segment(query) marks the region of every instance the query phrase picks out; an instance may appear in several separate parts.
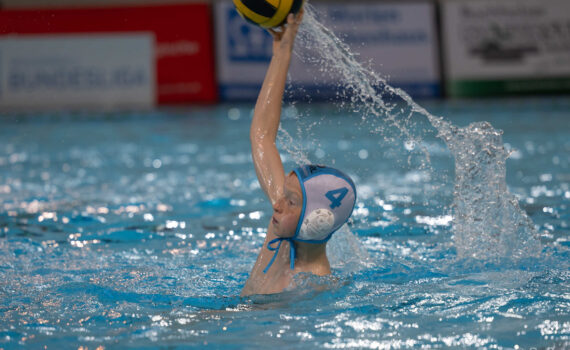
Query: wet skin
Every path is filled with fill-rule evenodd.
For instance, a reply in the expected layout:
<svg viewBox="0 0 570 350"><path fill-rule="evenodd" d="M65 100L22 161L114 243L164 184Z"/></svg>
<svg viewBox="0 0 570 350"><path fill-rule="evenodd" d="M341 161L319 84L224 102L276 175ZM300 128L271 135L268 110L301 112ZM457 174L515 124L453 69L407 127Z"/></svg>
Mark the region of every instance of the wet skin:
<svg viewBox="0 0 570 350"><path fill-rule="evenodd" d="M302 196L302 192L299 181L295 173L292 172L286 177L282 196L274 203L273 208L274 212L271 220L271 224L273 227L273 231L277 237L284 238L289 238L293 237L298 223L302 208L303 201Z"/></svg>

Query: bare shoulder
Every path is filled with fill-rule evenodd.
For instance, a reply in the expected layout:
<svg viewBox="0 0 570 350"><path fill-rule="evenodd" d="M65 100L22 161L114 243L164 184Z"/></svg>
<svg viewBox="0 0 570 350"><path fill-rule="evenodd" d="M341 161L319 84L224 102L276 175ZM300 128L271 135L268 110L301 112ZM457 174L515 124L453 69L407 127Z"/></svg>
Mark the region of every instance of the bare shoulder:
<svg viewBox="0 0 570 350"><path fill-rule="evenodd" d="M269 271L266 273L262 272L273 256L273 252L266 248L267 242L276 237L269 229L264 244L260 249L260 252L248 279L240 295L245 296L259 294L269 294L278 293L290 285L294 273L289 269L289 247L282 247L277 256ZM289 244L289 241L282 244Z"/></svg>

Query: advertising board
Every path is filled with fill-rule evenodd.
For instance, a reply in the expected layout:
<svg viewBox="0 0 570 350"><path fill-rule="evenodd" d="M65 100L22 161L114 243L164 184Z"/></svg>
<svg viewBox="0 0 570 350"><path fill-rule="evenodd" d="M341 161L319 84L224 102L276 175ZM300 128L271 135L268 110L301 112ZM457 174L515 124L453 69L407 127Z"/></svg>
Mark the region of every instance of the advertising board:
<svg viewBox="0 0 570 350"><path fill-rule="evenodd" d="M369 2L333 3L316 2L311 4L319 22L330 28L358 57L363 66L371 69L393 86L402 88L411 95L417 97L428 97L439 96L441 92L437 36L435 26L435 9L432 2L393 3L373 3ZM215 7L217 70L221 98L228 100L256 98L271 56L271 36L263 30L246 22L235 10L231 1L218 1ZM300 88L304 95L319 98L331 98L343 83L338 72L330 71L323 73L320 66L295 56L291 64L290 73L293 90ZM297 41L296 50L310 49L311 43Z"/></svg>
<svg viewBox="0 0 570 350"><path fill-rule="evenodd" d="M72 35L45 35L0 37L0 109L6 110L19 108L40 109L91 107L96 108L149 108L154 105L155 97L154 40L150 32L126 35L98 35L89 37Z"/></svg>
<svg viewBox="0 0 570 350"><path fill-rule="evenodd" d="M129 6L81 8L6 10L0 11L0 38L8 39L32 37L36 39L42 37L60 40L58 45L64 45L65 38L73 38L73 43L82 47L70 59L76 60L80 59L96 64L91 58L92 51L84 48L88 44L80 44L81 40L88 42L92 38L102 35L128 35L138 33L146 33L152 42L151 49L145 52L124 48L120 55L130 55L134 63L139 59L138 55L150 55L153 65L152 71L156 77L148 81L157 85L152 88L155 94L150 103L157 102L161 104L196 102L212 102L217 100L217 90L214 73L213 41L210 4L201 3L190 3L192 4ZM101 56L100 64L105 65L106 58ZM12 54L4 52L3 56ZM113 53L106 51L111 57Z"/></svg>
<svg viewBox="0 0 570 350"><path fill-rule="evenodd" d="M558 93L570 91L570 2L563 0L504 0L500 1L480 0L478 1L447 1L443 3L442 11L444 62L447 90L450 96L476 96L510 94Z"/></svg>

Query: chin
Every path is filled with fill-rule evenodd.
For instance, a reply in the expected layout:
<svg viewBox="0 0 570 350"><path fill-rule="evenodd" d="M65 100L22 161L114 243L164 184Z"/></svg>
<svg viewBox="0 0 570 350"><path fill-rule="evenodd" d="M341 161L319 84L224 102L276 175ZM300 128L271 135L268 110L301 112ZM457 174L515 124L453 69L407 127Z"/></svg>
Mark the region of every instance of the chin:
<svg viewBox="0 0 570 350"><path fill-rule="evenodd" d="M294 233L290 232L285 233L279 232L275 232L275 235L280 238L292 238L294 235Z"/></svg>

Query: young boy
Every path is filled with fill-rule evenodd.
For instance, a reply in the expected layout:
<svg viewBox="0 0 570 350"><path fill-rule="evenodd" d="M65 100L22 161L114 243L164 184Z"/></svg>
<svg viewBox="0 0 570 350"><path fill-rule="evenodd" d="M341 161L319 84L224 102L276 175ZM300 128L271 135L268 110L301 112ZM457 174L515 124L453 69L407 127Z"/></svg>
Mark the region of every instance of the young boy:
<svg viewBox="0 0 570 350"><path fill-rule="evenodd" d="M250 130L250 136L253 160L257 176L261 186L271 202L274 210L268 229L264 244L248 279L242 291L242 295L279 293L289 286L294 275L301 272L308 272L319 276L331 274L330 266L326 253L326 243L335 231L347 221L354 207L356 196L355 186L350 178L338 170L324 166L308 165L300 167L286 175L275 143L280 119L283 95L295 37L303 16L303 9L296 15L290 14L287 19L287 23L278 30L269 30L273 37L273 55L258 97Z"/></svg>

